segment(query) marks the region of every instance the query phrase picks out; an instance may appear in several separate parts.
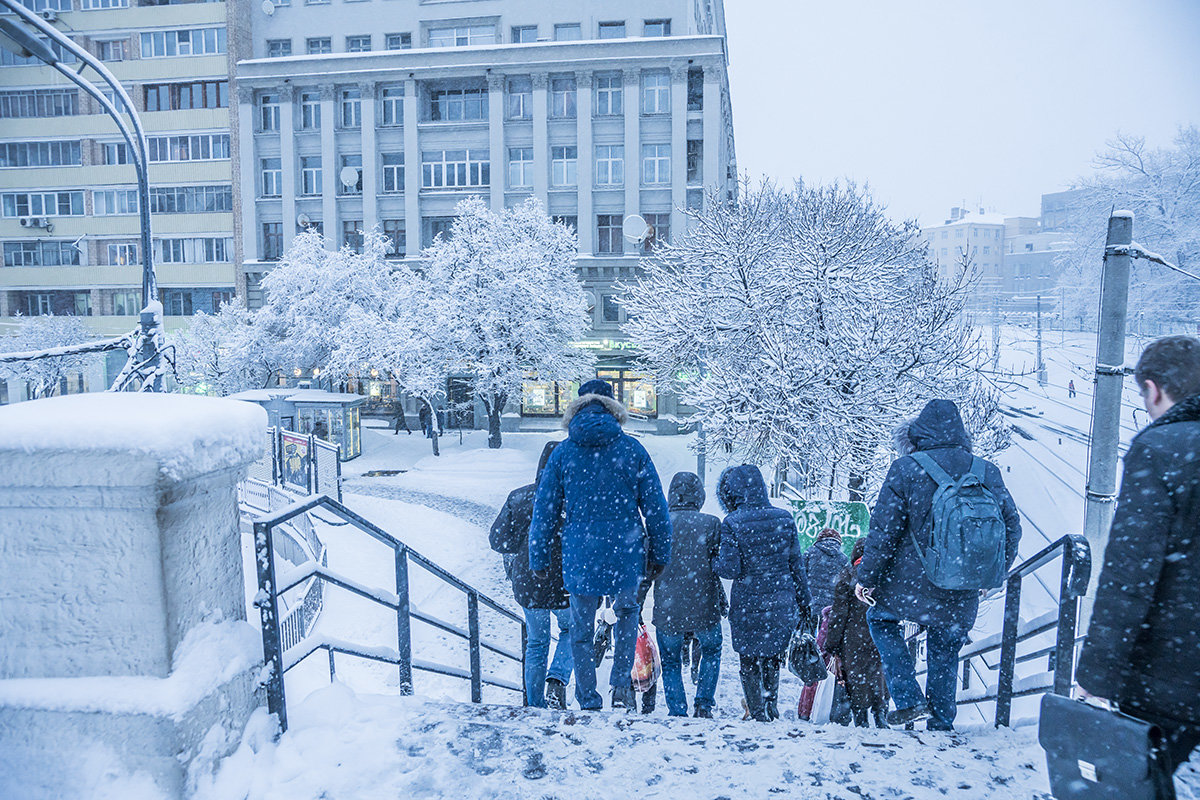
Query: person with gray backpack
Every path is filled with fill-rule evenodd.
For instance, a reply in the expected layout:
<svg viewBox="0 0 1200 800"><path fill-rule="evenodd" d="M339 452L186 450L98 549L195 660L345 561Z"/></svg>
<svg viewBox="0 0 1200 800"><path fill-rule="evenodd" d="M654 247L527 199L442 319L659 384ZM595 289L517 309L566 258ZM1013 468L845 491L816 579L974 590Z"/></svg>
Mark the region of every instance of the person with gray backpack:
<svg viewBox="0 0 1200 800"><path fill-rule="evenodd" d="M972 454L971 442L956 405L950 400L931 400L914 421L900 430L896 443L901 456L892 463L871 514L870 528L857 578L856 597L869 606L867 623L882 660L887 685L896 708L887 719L896 726L928 718L927 729L951 731L956 714L956 682L959 652L975 622L981 592L1001 585L1018 552L1021 529L1018 512L997 466ZM925 692L917 682L914 662L904 639L902 620L919 624L927 633L927 668Z"/></svg>

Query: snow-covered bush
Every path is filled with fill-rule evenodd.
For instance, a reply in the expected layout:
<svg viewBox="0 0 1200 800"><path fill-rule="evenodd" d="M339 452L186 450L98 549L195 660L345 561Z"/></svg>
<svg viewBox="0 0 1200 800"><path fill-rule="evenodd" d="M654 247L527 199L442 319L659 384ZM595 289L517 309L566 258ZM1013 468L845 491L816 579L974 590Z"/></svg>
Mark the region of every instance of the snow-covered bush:
<svg viewBox="0 0 1200 800"><path fill-rule="evenodd" d="M42 315L24 318L18 317L15 332L0 337L0 353L21 353L82 344L98 339L78 317ZM64 378L83 371L91 360L100 356L94 355L58 356L0 364L0 379L24 381L27 385L31 399L53 396L58 392Z"/></svg>
<svg viewBox="0 0 1200 800"><path fill-rule="evenodd" d="M196 313L188 327L172 335L169 340L174 347L176 376L179 385L187 391L203 390L223 396L247 389L261 388L267 385L273 372L274 362L264 347L264 338L254 324L254 313L246 308L243 298L239 297L221 306L215 314Z"/></svg>

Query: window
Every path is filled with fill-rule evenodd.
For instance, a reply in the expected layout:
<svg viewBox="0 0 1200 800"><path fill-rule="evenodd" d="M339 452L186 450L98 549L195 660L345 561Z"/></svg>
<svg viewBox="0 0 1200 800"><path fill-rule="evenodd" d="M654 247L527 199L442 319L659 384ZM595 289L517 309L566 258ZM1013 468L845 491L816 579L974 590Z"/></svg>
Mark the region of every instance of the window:
<svg viewBox="0 0 1200 800"><path fill-rule="evenodd" d="M128 0L81 0L81 10L98 10L118 8L127 8L129 4Z"/></svg>
<svg viewBox="0 0 1200 800"><path fill-rule="evenodd" d="M272 93L266 93L259 96L259 116L260 130L266 132L280 130L280 98L278 94Z"/></svg>
<svg viewBox="0 0 1200 800"><path fill-rule="evenodd" d="M78 316L92 316L91 291L78 291L72 293L72 298L73 302L72 309L73 315Z"/></svg>
<svg viewBox="0 0 1200 800"><path fill-rule="evenodd" d="M398 126L403 124L403 112L404 88L400 86L391 86L382 88L381 98L382 106L382 126Z"/></svg>
<svg viewBox="0 0 1200 800"><path fill-rule="evenodd" d="M941 248L941 255L943 256L947 256L948 254L948 250L946 247L942 247L944 248Z"/></svg>
<svg viewBox="0 0 1200 800"><path fill-rule="evenodd" d="M0 195L0 203L5 218L13 218L27 216L82 216L84 212L83 191L79 190L53 192L11 192Z"/></svg>
<svg viewBox="0 0 1200 800"><path fill-rule="evenodd" d="M210 28L145 32L141 34L141 55L142 59L155 58L224 54L226 50L226 29L222 27Z"/></svg>
<svg viewBox="0 0 1200 800"><path fill-rule="evenodd" d="M71 242L49 241L18 241L16 242L4 242L3 247L4 267L69 266L80 265L80 252Z"/></svg>
<svg viewBox="0 0 1200 800"><path fill-rule="evenodd" d="M321 54L328 54L332 53L332 41L330 37L311 37L306 40L306 50L308 55Z"/></svg>
<svg viewBox="0 0 1200 800"><path fill-rule="evenodd" d="M26 313L31 316L51 314L51 295L48 293L30 293L26 295Z"/></svg>
<svg viewBox="0 0 1200 800"><path fill-rule="evenodd" d="M221 160L230 159L230 135L225 133L218 134L205 134L149 137L147 142L149 162L169 162Z"/></svg>
<svg viewBox="0 0 1200 800"><path fill-rule="evenodd" d="M300 158L301 170L301 195L320 195L322 191L322 173L321 156L304 156Z"/></svg>
<svg viewBox="0 0 1200 800"><path fill-rule="evenodd" d="M392 50L411 49L412 45L412 40L411 33L394 33L386 34L385 41L385 46L387 50Z"/></svg>
<svg viewBox="0 0 1200 800"><path fill-rule="evenodd" d="M430 91L430 121L486 121L488 112L488 93L481 89L436 89Z"/></svg>
<svg viewBox="0 0 1200 800"><path fill-rule="evenodd" d="M618 39L626 37L625 21L617 21L615 22L599 22L599 39Z"/></svg>
<svg viewBox="0 0 1200 800"><path fill-rule="evenodd" d="M701 111L703 108L703 70L698 68L689 68L687 75L687 111Z"/></svg>
<svg viewBox="0 0 1200 800"><path fill-rule="evenodd" d="M496 28L491 25L462 25L450 27L434 28L429 29L429 47L457 47L496 44Z"/></svg>
<svg viewBox="0 0 1200 800"><path fill-rule="evenodd" d="M644 20L643 36L648 37L663 37L670 36L671 32L671 20Z"/></svg>
<svg viewBox="0 0 1200 800"><path fill-rule="evenodd" d="M383 177L383 189L385 193L403 193L405 186L404 153L383 153L382 157Z"/></svg>
<svg viewBox="0 0 1200 800"><path fill-rule="evenodd" d="M193 312L192 294L189 290L173 289L162 289L160 293L165 315L172 316L191 316Z"/></svg>
<svg viewBox="0 0 1200 800"><path fill-rule="evenodd" d="M576 114L576 80L574 76L552 78L550 82L550 116L560 118L574 118Z"/></svg>
<svg viewBox="0 0 1200 800"><path fill-rule="evenodd" d="M624 182L624 145L599 145L595 147L596 181L596 186L621 186Z"/></svg>
<svg viewBox="0 0 1200 800"><path fill-rule="evenodd" d="M357 88L341 90L341 128L361 128L361 91Z"/></svg>
<svg viewBox="0 0 1200 800"><path fill-rule="evenodd" d="M39 65L43 62L35 56L24 57L17 55L14 51L7 49L0 50L0 66L16 66ZM77 59L71 51L65 49L59 44L45 37L38 37L39 41L50 49L62 63L75 63Z"/></svg>
<svg viewBox="0 0 1200 800"><path fill-rule="evenodd" d="M137 214L139 209L137 189L133 188L117 189L95 190L93 194L94 213L96 216L125 215Z"/></svg>
<svg viewBox="0 0 1200 800"><path fill-rule="evenodd" d="M702 182L703 178L703 144L702 140L687 140L687 181L689 184Z"/></svg>
<svg viewBox="0 0 1200 800"><path fill-rule="evenodd" d="M234 294L232 291L215 291L211 293L212 303L212 312L218 312L222 306L232 302Z"/></svg>
<svg viewBox="0 0 1200 800"><path fill-rule="evenodd" d="M983 254L986 255L990 255L990 246L984 246L983 249Z"/></svg>
<svg viewBox="0 0 1200 800"><path fill-rule="evenodd" d="M529 147L509 148L509 188L516 189L533 187L533 149Z"/></svg>
<svg viewBox="0 0 1200 800"><path fill-rule="evenodd" d="M361 253L363 245L362 224L362 220L343 220L342 225L342 246L356 253Z"/></svg>
<svg viewBox="0 0 1200 800"><path fill-rule="evenodd" d="M670 184L670 144L649 144L642 146L642 182L647 185Z"/></svg>
<svg viewBox="0 0 1200 800"><path fill-rule="evenodd" d="M428 247L432 245L439 235L446 239L451 235L454 217L431 217L424 219L423 226L423 246Z"/></svg>
<svg viewBox="0 0 1200 800"><path fill-rule="evenodd" d="M275 39L267 41L266 56L270 58L288 57L292 55L292 41L289 39Z"/></svg>
<svg viewBox="0 0 1200 800"><path fill-rule="evenodd" d="M534 25L532 26L513 26L511 29L511 37L510 41L513 43L532 43L537 41L538 27Z"/></svg>
<svg viewBox="0 0 1200 800"><path fill-rule="evenodd" d="M1031 252L1034 250L1034 246L1032 243L1029 243L1025 244L1025 249L1027 252Z"/></svg>
<svg viewBox="0 0 1200 800"><path fill-rule="evenodd" d="M453 188L486 186L490 185L490 163L488 150L445 150L422 152L423 184L424 188Z"/></svg>
<svg viewBox="0 0 1200 800"><path fill-rule="evenodd" d="M597 253L608 255L623 255L622 219L620 215L607 215L603 214L597 216Z"/></svg>
<svg viewBox="0 0 1200 800"><path fill-rule="evenodd" d="M127 144L123 142L107 142L102 144L102 151L101 160L104 165L118 165L131 163L129 148Z"/></svg>
<svg viewBox="0 0 1200 800"><path fill-rule="evenodd" d="M941 238L944 240L948 238L948 231L944 230L942 231L941 232Z"/></svg>
<svg viewBox="0 0 1200 800"><path fill-rule="evenodd" d="M528 76L514 77L508 79L508 95L507 114L509 119L532 119L532 79Z"/></svg>
<svg viewBox="0 0 1200 800"><path fill-rule="evenodd" d="M551 149L551 181L553 186L577 186L577 146L556 146Z"/></svg>
<svg viewBox="0 0 1200 800"><path fill-rule="evenodd" d="M657 244L669 242L670 234L670 213L658 213L656 214L645 214L645 219L652 232L643 244L644 252L648 253L652 252Z"/></svg>
<svg viewBox="0 0 1200 800"><path fill-rule="evenodd" d="M618 323L620 319L619 307L613 294L601 294L601 301L603 317L603 321L609 323Z"/></svg>
<svg viewBox="0 0 1200 800"><path fill-rule="evenodd" d="M554 215L551 221L555 224L561 224L571 229L573 233L577 230L578 217L574 215Z"/></svg>
<svg viewBox="0 0 1200 800"><path fill-rule="evenodd" d="M81 165L81 149L79 141L29 141L0 143L0 168L76 166Z"/></svg>
<svg viewBox="0 0 1200 800"><path fill-rule="evenodd" d="M78 89L28 89L26 90L0 91L0 118L38 118L67 116L79 114Z"/></svg>
<svg viewBox="0 0 1200 800"><path fill-rule="evenodd" d="M669 73L653 72L644 74L642 84L642 114L670 114L671 90Z"/></svg>
<svg viewBox="0 0 1200 800"><path fill-rule="evenodd" d="M138 245L135 243L111 243L107 245L107 257L106 264L116 266L129 266L138 264L139 260L138 253Z"/></svg>
<svg viewBox="0 0 1200 800"><path fill-rule="evenodd" d="M161 84L144 84L145 111L182 110L204 108L228 108L229 94L227 81L196 81L196 82Z"/></svg>
<svg viewBox="0 0 1200 800"><path fill-rule="evenodd" d="M283 256L283 238L281 222L262 223L262 259L269 261L277 261Z"/></svg>
<svg viewBox="0 0 1200 800"><path fill-rule="evenodd" d="M554 27L554 37L556 41L570 41L582 39L582 32L581 25L576 22L571 24L556 24Z"/></svg>
<svg viewBox="0 0 1200 800"><path fill-rule="evenodd" d="M232 193L230 185L202 185L196 186L163 187L159 186L151 187L151 213L212 213L232 211Z"/></svg>
<svg viewBox="0 0 1200 800"><path fill-rule="evenodd" d="M282 167L280 158L262 158L261 163L261 197L278 197L282 195Z"/></svg>
<svg viewBox="0 0 1200 800"><path fill-rule="evenodd" d="M139 315L142 307L140 292L133 290L120 290L113 292L112 296L113 302L113 313L118 316L134 316Z"/></svg>
<svg viewBox="0 0 1200 800"><path fill-rule="evenodd" d="M99 57L101 61L110 62L118 62L127 60L129 56L128 40L124 39L99 41L96 44Z"/></svg>
<svg viewBox="0 0 1200 800"><path fill-rule="evenodd" d="M232 260L233 250L233 239L223 237L194 237L192 238L165 238L156 240L154 244L156 260L165 263L225 263Z"/></svg>
<svg viewBox="0 0 1200 800"><path fill-rule="evenodd" d="M300 97L301 119L301 129L318 129L321 125L321 111L320 98L318 92L303 92Z"/></svg>
<svg viewBox="0 0 1200 800"><path fill-rule="evenodd" d="M355 35L346 37L346 52L354 53L355 52L368 52L372 50L371 35Z"/></svg>
<svg viewBox="0 0 1200 800"><path fill-rule="evenodd" d="M19 3L31 11L38 13L47 9L61 11L71 11L72 7L71 0L18 0Z"/></svg>
<svg viewBox="0 0 1200 800"><path fill-rule="evenodd" d="M341 168L339 172L338 187L338 194L345 195L354 195L362 193L363 181L362 158L361 154L341 155ZM348 185L344 179L350 176L349 169L355 170L356 181Z"/></svg>
<svg viewBox="0 0 1200 800"><path fill-rule="evenodd" d="M383 224L383 236L388 243L386 255L390 258L403 258L406 251L406 240L405 219L384 219Z"/></svg>
<svg viewBox="0 0 1200 800"><path fill-rule="evenodd" d="M623 112L623 79L621 73L597 75L595 79L596 89L595 113L599 116L620 116Z"/></svg>

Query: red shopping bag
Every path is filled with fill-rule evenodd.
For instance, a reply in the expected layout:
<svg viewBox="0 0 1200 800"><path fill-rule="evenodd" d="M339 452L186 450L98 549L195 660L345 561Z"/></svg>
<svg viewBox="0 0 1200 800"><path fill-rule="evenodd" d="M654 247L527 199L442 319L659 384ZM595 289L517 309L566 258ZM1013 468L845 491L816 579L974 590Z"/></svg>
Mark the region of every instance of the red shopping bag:
<svg viewBox="0 0 1200 800"><path fill-rule="evenodd" d="M645 626L641 624L636 642L635 658L631 673L633 688L639 692L646 692L656 684L661 673L661 661L655 641L649 634Z"/></svg>

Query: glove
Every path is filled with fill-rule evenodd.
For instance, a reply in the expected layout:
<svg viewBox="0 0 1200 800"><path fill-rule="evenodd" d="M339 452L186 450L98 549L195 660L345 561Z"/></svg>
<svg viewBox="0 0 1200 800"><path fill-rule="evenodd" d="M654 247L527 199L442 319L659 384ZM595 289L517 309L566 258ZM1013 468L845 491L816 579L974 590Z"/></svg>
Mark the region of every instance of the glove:
<svg viewBox="0 0 1200 800"><path fill-rule="evenodd" d="M665 571L666 565L664 564L651 563L648 567L646 574L646 580L652 582L658 578Z"/></svg>
<svg viewBox="0 0 1200 800"><path fill-rule="evenodd" d="M549 571L540 571L534 570L532 573L534 577L538 580L543 581L549 578Z"/></svg>

